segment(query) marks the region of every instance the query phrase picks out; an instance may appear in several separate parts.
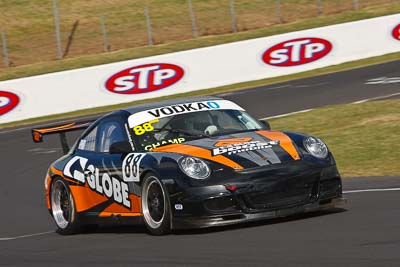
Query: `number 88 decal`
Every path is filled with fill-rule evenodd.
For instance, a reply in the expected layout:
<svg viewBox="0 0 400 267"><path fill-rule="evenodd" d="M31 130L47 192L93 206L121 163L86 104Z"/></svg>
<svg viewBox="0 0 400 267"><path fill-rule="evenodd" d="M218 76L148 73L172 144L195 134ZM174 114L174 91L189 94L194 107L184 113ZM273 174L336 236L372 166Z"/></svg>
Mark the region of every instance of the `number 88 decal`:
<svg viewBox="0 0 400 267"><path fill-rule="evenodd" d="M123 179L126 182L136 182L140 181L140 163L146 154L144 153L129 153L125 158L122 165Z"/></svg>
<svg viewBox="0 0 400 267"><path fill-rule="evenodd" d="M155 123L159 122L160 121L156 119L145 123L141 125L135 126L133 129L135 135L142 135L146 133L146 132L150 132L154 130L154 128L152 124Z"/></svg>

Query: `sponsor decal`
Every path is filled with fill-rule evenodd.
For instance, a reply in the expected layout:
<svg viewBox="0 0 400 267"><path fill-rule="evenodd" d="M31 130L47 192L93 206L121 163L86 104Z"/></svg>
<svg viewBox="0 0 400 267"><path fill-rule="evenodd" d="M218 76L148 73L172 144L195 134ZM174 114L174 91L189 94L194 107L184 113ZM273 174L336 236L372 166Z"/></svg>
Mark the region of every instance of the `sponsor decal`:
<svg viewBox="0 0 400 267"><path fill-rule="evenodd" d="M124 158L122 166L123 176L123 180L126 182L136 182L140 181L140 164L142 160L145 156L147 154L143 153L130 153Z"/></svg>
<svg viewBox="0 0 400 267"><path fill-rule="evenodd" d="M251 141L253 139L250 137L246 137L244 138L237 138L227 139L221 140L215 143L214 146L217 147L229 146L232 145L244 143Z"/></svg>
<svg viewBox="0 0 400 267"><path fill-rule="evenodd" d="M11 92L5 91L1 91L0 89L0 116L1 116L7 113L12 110L19 104L20 100L20 98L15 94Z"/></svg>
<svg viewBox="0 0 400 267"><path fill-rule="evenodd" d="M159 122L159 121L160 120L156 119L145 123L141 125L135 126L133 129L134 133L139 136L145 134L147 132L149 132L154 131L154 127L153 124Z"/></svg>
<svg viewBox="0 0 400 267"><path fill-rule="evenodd" d="M262 141L253 141L249 142L237 144L234 144L226 146L222 146L217 148L214 148L212 152L213 156L221 155L222 154L226 154L230 155L248 151L251 151L263 149L270 148L275 145L279 145L280 142L278 141L260 142Z"/></svg>
<svg viewBox="0 0 400 267"><path fill-rule="evenodd" d="M244 110L239 106L231 101L225 100L213 100L211 101L203 101L190 103L186 103L167 106L139 112L131 115L128 120L129 125L131 128L153 120L176 115L195 112L214 110L224 110L228 109L237 110Z"/></svg>
<svg viewBox="0 0 400 267"><path fill-rule="evenodd" d="M199 102L195 103L181 104L170 106L168 106L147 111L149 114L156 118L164 117L169 116L175 115L183 113L187 113L205 110L215 109L219 109L220 105L215 101L209 101L207 102Z"/></svg>
<svg viewBox="0 0 400 267"><path fill-rule="evenodd" d="M262 57L263 61L267 64L274 66L283 67L287 67L301 65L313 62L326 56L332 49L332 44L327 40L320 38L299 38L280 43L273 46L266 50Z"/></svg>
<svg viewBox="0 0 400 267"><path fill-rule="evenodd" d="M145 146L145 150L148 151L150 151L160 146L171 144L179 144L184 142L187 140L184 138L174 138L176 139L163 140L160 142L155 143Z"/></svg>
<svg viewBox="0 0 400 267"><path fill-rule="evenodd" d="M174 205L175 209L176 210L183 210L183 205L181 204L176 204Z"/></svg>
<svg viewBox="0 0 400 267"><path fill-rule="evenodd" d="M180 81L184 75L184 70L179 66L173 64L163 63L158 63L154 64L149 64L137 66L123 70L115 74L108 79L105 84L105 88L112 93L123 94L137 94L146 93L163 89L168 87Z"/></svg>
<svg viewBox="0 0 400 267"><path fill-rule="evenodd" d="M392 34L393 38L395 38L395 39L400 41L400 24L398 25L393 29Z"/></svg>
<svg viewBox="0 0 400 267"><path fill-rule="evenodd" d="M120 204L128 208L132 207L129 197L128 185L122 181L105 173L100 176L99 169L94 166L95 165L88 164L88 159L83 157L78 156L74 156L65 166L63 173L65 176L73 179L82 183L87 183L90 189L100 194L104 195L115 202Z"/></svg>

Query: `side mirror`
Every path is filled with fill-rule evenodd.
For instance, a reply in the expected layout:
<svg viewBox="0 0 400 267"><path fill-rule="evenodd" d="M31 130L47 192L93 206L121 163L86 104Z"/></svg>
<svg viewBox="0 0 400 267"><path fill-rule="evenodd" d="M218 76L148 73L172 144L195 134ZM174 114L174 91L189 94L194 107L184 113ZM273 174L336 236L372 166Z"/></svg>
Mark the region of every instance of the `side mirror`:
<svg viewBox="0 0 400 267"><path fill-rule="evenodd" d="M116 142L110 145L109 152L111 154L128 154L132 152L132 148L130 143L127 141L123 141L119 142Z"/></svg>
<svg viewBox="0 0 400 267"><path fill-rule="evenodd" d="M270 125L267 121L263 120L259 120L259 121L265 130L271 130L271 126Z"/></svg>

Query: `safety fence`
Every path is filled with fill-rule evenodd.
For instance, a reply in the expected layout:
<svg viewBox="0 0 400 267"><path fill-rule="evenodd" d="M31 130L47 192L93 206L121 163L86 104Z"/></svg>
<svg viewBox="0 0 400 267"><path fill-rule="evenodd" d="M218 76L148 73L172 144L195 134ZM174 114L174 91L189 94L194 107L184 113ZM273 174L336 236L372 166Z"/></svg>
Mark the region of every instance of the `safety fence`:
<svg viewBox="0 0 400 267"><path fill-rule="evenodd" d="M0 50L2 54L3 61L0 68L18 66L38 62L54 60L149 45L159 44L211 35L250 30L265 27L270 25L293 22L301 19L337 13L396 2L399 0L206 0L149 0L145 1L121 0L98 1L92 0L54 0L42 1L21 0L17 1L0 1Z"/></svg>

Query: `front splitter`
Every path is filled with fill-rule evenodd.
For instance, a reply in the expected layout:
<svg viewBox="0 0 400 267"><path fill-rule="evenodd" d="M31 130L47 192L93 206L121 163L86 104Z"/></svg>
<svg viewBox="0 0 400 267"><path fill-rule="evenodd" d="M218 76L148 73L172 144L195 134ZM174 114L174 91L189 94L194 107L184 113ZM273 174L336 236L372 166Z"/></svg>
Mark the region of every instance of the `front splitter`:
<svg viewBox="0 0 400 267"><path fill-rule="evenodd" d="M319 202L305 204L305 205L288 208L279 209L271 211L254 213L239 213L219 215L215 216L203 217L198 217L174 218L172 224L173 229L179 229L202 228L217 226L221 226L262 220L285 217L297 214L307 213L311 212L331 209L337 207L344 205L348 201L344 198L341 197L333 199L328 203L324 204L317 203Z"/></svg>

